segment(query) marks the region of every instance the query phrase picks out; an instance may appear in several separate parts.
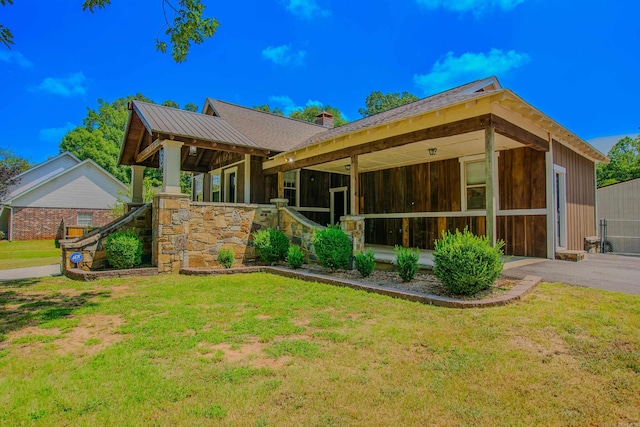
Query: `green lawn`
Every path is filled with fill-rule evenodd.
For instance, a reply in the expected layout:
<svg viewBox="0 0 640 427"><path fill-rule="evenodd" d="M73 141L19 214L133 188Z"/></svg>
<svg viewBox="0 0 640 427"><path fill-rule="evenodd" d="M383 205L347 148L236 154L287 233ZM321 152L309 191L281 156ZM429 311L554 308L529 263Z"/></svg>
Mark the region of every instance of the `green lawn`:
<svg viewBox="0 0 640 427"><path fill-rule="evenodd" d="M262 274L199 278L173 275L82 283L60 277L0 284L0 425L126 425L336 426L411 425L529 426L534 425L635 425L640 422L640 297L555 284L543 284L523 301L508 306L488 309L458 310L434 307L351 290Z"/></svg>
<svg viewBox="0 0 640 427"><path fill-rule="evenodd" d="M0 270L57 264L60 263L60 249L56 248L53 240L14 241L3 241L0 241Z"/></svg>

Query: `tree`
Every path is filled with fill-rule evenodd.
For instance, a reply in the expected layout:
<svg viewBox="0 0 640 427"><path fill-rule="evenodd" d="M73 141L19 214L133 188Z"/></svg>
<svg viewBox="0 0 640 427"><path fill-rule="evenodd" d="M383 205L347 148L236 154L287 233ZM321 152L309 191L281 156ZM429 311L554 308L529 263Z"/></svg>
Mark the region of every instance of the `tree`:
<svg viewBox="0 0 640 427"><path fill-rule="evenodd" d="M635 139L626 137L618 141L609 151L608 156L612 161L608 164L598 164L597 171L597 179L598 187L610 185L618 182L622 182L637 178L640 178L640 135Z"/></svg>
<svg viewBox="0 0 640 427"><path fill-rule="evenodd" d="M178 0L176 5L170 0L161 0L165 24L160 28L159 33L163 30L165 35L169 38L172 58L178 63L185 61L192 44L200 44L214 35L219 26L219 22L214 18L204 18L205 7L200 0ZM93 13L98 9L103 9L111 4L111 0L85 0L82 6L83 10ZM9 48L13 43L13 35L8 28L0 24L0 41ZM156 37L155 41L157 50L163 53L167 51L167 42ZM0 0L0 5L4 6L13 4L13 0ZM170 22L167 10L174 11L173 22Z"/></svg>
<svg viewBox="0 0 640 427"><path fill-rule="evenodd" d="M257 105L253 107L254 109L265 112L270 113L277 115L284 116L284 111L276 107L272 108L268 104L265 104L261 105Z"/></svg>
<svg viewBox="0 0 640 427"><path fill-rule="evenodd" d="M199 108L196 104L190 103L186 103L183 109L187 111L196 112L200 109Z"/></svg>
<svg viewBox="0 0 640 427"><path fill-rule="evenodd" d="M0 148L0 199L4 198L11 186L20 183L15 177L25 170L29 169L31 165L28 160L13 153L13 151L9 149Z"/></svg>
<svg viewBox="0 0 640 427"><path fill-rule="evenodd" d="M384 94L380 91L374 91L366 98L365 102L366 108L361 108L357 111L364 117L366 117L398 107L418 100L419 98L412 94L406 91L402 92L402 94L398 93L390 93Z"/></svg>
<svg viewBox="0 0 640 427"><path fill-rule="evenodd" d="M334 117L334 126L336 127L341 126L347 123L347 119L344 119L340 111L336 108L329 105L308 105L301 109L295 110L288 116L292 118L309 122L314 123L316 119L316 116L325 111L333 115Z"/></svg>

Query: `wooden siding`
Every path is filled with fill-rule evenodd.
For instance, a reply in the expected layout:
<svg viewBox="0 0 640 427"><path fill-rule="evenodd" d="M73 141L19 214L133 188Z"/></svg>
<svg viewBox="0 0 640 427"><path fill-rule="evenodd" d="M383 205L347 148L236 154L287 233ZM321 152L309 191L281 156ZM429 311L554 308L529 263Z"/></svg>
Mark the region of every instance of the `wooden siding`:
<svg viewBox="0 0 640 427"><path fill-rule="evenodd" d="M250 165L250 195L251 203L267 203L270 201L265 199L265 178L263 174L262 169L263 158L254 156L251 156Z"/></svg>
<svg viewBox="0 0 640 427"><path fill-rule="evenodd" d="M546 209L546 174L545 153L525 147L516 149L501 151L499 156L498 165L499 195L500 209L504 210L515 209Z"/></svg>
<svg viewBox="0 0 640 427"><path fill-rule="evenodd" d="M546 215L522 215L520 216L501 216L497 218L497 238L505 241L505 253L509 255L545 258L547 257L546 232Z"/></svg>
<svg viewBox="0 0 640 427"><path fill-rule="evenodd" d="M458 158L440 161L420 164L364 173L360 175L361 214L392 213L460 211L460 167Z"/></svg>
<svg viewBox="0 0 640 427"><path fill-rule="evenodd" d="M330 208L330 189L340 187L349 187L349 175L344 175L303 169L300 172L299 192L300 190L300 207ZM309 217L306 213L302 212L305 216Z"/></svg>
<svg viewBox="0 0 640 427"><path fill-rule="evenodd" d="M553 154L554 164L564 167L566 171L567 225L567 250L582 250L584 246L584 237L597 235L595 216L595 171L593 162L554 140L553 145Z"/></svg>
<svg viewBox="0 0 640 427"><path fill-rule="evenodd" d="M475 234L484 236L485 232L486 220L484 216L476 216L474 217L447 217L412 218L404 219L405 223L408 219L408 246L424 249L434 249L434 241L441 236L443 230L455 231L457 229L462 231L466 227ZM369 218L365 220L365 243L391 246L398 245L403 245L403 219L399 218L387 219Z"/></svg>
<svg viewBox="0 0 640 427"><path fill-rule="evenodd" d="M272 175L264 175L264 198L261 203L270 203L270 200L278 197L277 186L278 188L278 177L277 173Z"/></svg>

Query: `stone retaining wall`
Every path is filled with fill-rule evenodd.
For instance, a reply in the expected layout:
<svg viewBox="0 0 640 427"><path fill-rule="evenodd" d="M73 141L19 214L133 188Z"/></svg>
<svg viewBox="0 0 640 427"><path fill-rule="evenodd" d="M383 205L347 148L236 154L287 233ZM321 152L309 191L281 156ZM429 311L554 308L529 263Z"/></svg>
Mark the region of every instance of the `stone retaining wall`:
<svg viewBox="0 0 640 427"><path fill-rule="evenodd" d="M75 240L60 241L62 266L62 272L65 274L70 269L76 268L75 264L71 263L69 256L74 252L80 252L83 256L83 260L78 264L78 268L86 271L102 269L108 266L104 244L108 236L115 232L128 231L132 231L139 237L143 244L143 259L149 261L151 257L152 235L151 229L152 221L152 213L151 204L146 204L105 226Z"/></svg>
<svg viewBox="0 0 640 427"><path fill-rule="evenodd" d="M219 250L223 248L230 248L234 250L236 260L243 261L255 259L256 255L251 234L258 230L277 227L278 216L276 205L243 204L190 202L188 227L189 233L187 250L188 255L182 267L195 268L202 268L218 266L217 258Z"/></svg>

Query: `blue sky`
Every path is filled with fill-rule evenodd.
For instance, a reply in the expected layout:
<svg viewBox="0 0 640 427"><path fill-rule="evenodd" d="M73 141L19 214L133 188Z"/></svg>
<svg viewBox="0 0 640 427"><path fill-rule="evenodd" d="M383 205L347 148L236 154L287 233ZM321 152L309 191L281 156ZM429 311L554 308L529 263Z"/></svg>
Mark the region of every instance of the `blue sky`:
<svg viewBox="0 0 640 427"><path fill-rule="evenodd" d="M82 0L16 0L14 5L0 7L0 22L14 31L15 45L9 50L0 45L0 122L3 132L0 147L9 148L37 163L57 153L60 138L68 130L82 123L87 107L95 108L98 97L108 101L139 92L159 103L169 98L182 105L191 102L201 106L207 96L249 106L268 103L288 111L310 103L325 103L339 108L350 121L356 119L367 95L376 89L385 92L409 91L421 97L492 74L526 100L585 139L638 132L640 121L640 1L622 0L613 2L540 0L397 0L393 1L281 0L248 0L241 2L205 2L207 13L220 21L219 33L201 45L193 47L186 63L177 64L168 56L154 51L154 40L163 22L160 0L113 0L110 7L92 14L81 10Z"/></svg>

